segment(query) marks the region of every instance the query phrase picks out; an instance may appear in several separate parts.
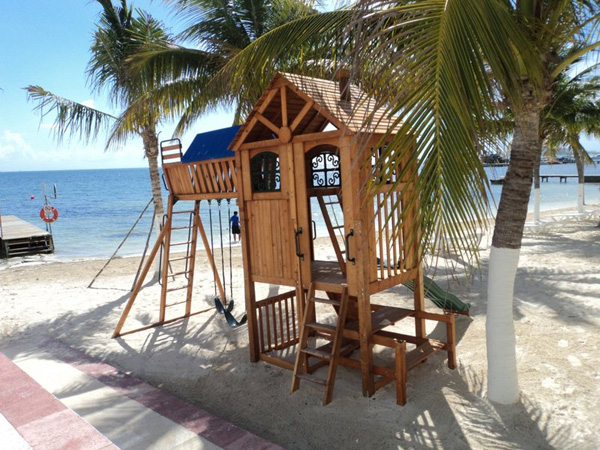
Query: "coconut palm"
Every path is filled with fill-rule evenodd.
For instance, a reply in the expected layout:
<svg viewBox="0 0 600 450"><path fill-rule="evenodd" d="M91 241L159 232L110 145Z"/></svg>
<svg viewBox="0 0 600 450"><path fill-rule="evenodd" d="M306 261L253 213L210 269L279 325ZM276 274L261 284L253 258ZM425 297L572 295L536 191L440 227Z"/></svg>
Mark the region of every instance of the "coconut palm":
<svg viewBox="0 0 600 450"><path fill-rule="evenodd" d="M330 41L326 37L331 33L325 33L310 39L308 44L303 45L302 58L290 57L278 60L275 65L259 68L263 74L261 83L239 83L239 89L231 90L228 84L222 84L213 78L232 57L269 31L283 24L313 15L317 12L313 7L314 2L309 0L261 0L250 2L237 0L227 3L217 0L164 0L176 10L176 15L187 27L179 36L180 40L190 44L193 48L173 45L144 51L132 58L136 67L152 68L153 79L148 80L157 84L155 89L147 92L123 118L124 122L130 120L128 116L140 105L144 110L150 105L180 120L176 132L181 133L205 113L219 107L234 107L235 113L233 123L238 124L248 114L277 70L293 70L298 61L305 62L313 53L321 58L332 53ZM323 65L312 69L323 71Z"/></svg>
<svg viewBox="0 0 600 450"><path fill-rule="evenodd" d="M546 156L554 157L561 148L568 148L575 158L578 175L578 212L583 212L584 170L585 165L594 163L580 141L580 135L584 133L596 137L600 137L600 102L596 99L600 89L600 78L596 77L582 80L579 76L567 82L563 76L556 81L553 91L553 100L544 119L542 130L542 137L547 145Z"/></svg>
<svg viewBox="0 0 600 450"><path fill-rule="evenodd" d="M164 30L164 25L141 10L136 10L136 18L126 0L121 0L119 5L113 5L112 0L97 0L102 7L99 22L93 38L90 60L87 71L89 84L94 93L106 92L114 109L124 109L149 88L147 82L151 74L131 71L126 63L131 55L160 46L162 47L173 41ZM111 114L61 97L38 86L31 85L26 88L29 98L37 103L36 108L43 116L55 114L55 136L59 142L65 137L76 137L84 141L94 140L101 131L111 131L106 146L108 148L124 142L128 138L136 136L141 137L145 155L148 160L155 213L155 219L159 224L164 212L158 167L158 144L157 127L161 118L151 109L139 110L127 125L118 120L118 114Z"/></svg>
<svg viewBox="0 0 600 450"><path fill-rule="evenodd" d="M420 177L416 191L421 199L421 218L425 236L451 232L456 241L467 239L484 215L486 181L477 153L494 135L487 123L498 114L498 104L506 103L513 111L515 124L510 161L496 217L488 274L488 307L486 329L488 357L488 396L501 403L514 403L519 395L516 361L516 343L513 319L513 293L535 161L539 159L542 147L540 129L542 113L551 100L553 83L575 60L597 50L600 46L598 41L599 5L595 2L572 0L558 1L536 0L433 0L425 1L364 1L344 28L355 44L351 54L355 77L391 114L395 114L405 133L399 132L387 149L409 149L407 134L417 134ZM218 75L228 80L230 89L239 89L239 81L249 82L256 67L264 67L305 44L309 33L292 22L267 33L233 57ZM328 15L333 29L340 30L345 11ZM318 21L314 19L312 31L320 31Z"/></svg>

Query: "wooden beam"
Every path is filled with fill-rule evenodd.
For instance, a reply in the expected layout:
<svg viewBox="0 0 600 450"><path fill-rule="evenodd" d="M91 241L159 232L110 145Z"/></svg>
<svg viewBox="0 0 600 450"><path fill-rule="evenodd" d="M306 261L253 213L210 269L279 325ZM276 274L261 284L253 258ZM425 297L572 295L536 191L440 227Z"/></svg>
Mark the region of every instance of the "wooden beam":
<svg viewBox="0 0 600 450"><path fill-rule="evenodd" d="M168 227L165 226L158 236L153 248L148 257L148 259L142 271L127 303L112 336L114 338L121 336L121 330L137 296L142 287L146 277L163 240L166 234L170 231Z"/></svg>
<svg viewBox="0 0 600 450"><path fill-rule="evenodd" d="M213 271L218 290L222 300L226 303L226 294L223 288L221 280L218 273L218 269L214 263L214 260L211 248L204 228L199 214L195 216L195 225L198 227L208 259L210 265Z"/></svg>
<svg viewBox="0 0 600 450"><path fill-rule="evenodd" d="M260 113L256 113L256 116L258 120L266 126L272 131L277 134L279 134L279 127L278 127Z"/></svg>
<svg viewBox="0 0 600 450"><path fill-rule="evenodd" d="M287 102L286 89L285 85L282 85L280 89L281 95L281 106L282 122L282 126L287 128L288 124L288 119Z"/></svg>
<svg viewBox="0 0 600 450"><path fill-rule="evenodd" d="M296 129L302 120L306 115L313 105L314 103L312 100L307 102L298 114L292 123L290 128L292 132Z"/></svg>

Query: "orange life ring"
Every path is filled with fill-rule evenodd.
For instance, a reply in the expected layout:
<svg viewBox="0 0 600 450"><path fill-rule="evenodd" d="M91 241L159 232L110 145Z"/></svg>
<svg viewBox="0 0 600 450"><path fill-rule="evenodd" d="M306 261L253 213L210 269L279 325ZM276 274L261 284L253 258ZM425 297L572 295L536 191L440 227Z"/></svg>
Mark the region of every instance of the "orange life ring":
<svg viewBox="0 0 600 450"><path fill-rule="evenodd" d="M45 205L40 211L40 216L43 221L47 223L51 223L57 220L59 214L56 208L50 205Z"/></svg>

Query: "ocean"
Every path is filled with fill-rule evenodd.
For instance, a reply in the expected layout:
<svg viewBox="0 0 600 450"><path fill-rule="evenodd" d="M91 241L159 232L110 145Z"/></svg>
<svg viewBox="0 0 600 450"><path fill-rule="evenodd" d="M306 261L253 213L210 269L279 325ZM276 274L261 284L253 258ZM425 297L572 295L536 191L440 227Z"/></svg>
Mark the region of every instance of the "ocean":
<svg viewBox="0 0 600 450"><path fill-rule="evenodd" d="M58 220L52 224L52 228L56 250L53 260L72 260L94 258L108 258L117 248L151 198L151 193L148 168L135 169L119 169L19 172L0 172L0 213L4 215L15 215L39 227L44 228L39 212L44 203L43 187L45 183L47 195L53 195L53 184L57 186L57 198L48 200L59 212ZM541 184L541 209L545 210L575 206L577 201L577 184L575 179L569 179L567 183L560 183L557 178ZM140 255L143 251L150 225L150 208L119 252L119 256ZM216 245L220 245L220 230L223 229L223 241L226 246L229 241L228 224L228 206L231 212L237 210L234 200L229 206L224 200L221 205L221 217L222 223L220 227L216 202L212 203L213 236ZM543 165L540 174L576 174L575 164ZM600 185L587 183L585 187L586 203L600 203ZM326 236L327 232L320 213L315 212L313 216L317 229L317 236ZM505 175L506 167L485 168L490 178L499 178ZM210 234L208 203L203 201L201 211L202 221ZM492 199L498 203L502 186L492 185L491 190ZM586 167L586 174L600 175L600 167ZM175 209L190 209L191 202L180 202ZM320 211L315 203L312 211ZM179 236L178 240L185 240L185 236ZM151 245L155 242L152 236Z"/></svg>

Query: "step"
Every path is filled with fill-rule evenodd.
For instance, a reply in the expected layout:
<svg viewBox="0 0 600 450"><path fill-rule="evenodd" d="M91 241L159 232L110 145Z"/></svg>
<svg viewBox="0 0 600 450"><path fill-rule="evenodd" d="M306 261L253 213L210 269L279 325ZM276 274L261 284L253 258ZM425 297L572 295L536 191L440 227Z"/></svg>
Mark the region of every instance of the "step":
<svg viewBox="0 0 600 450"><path fill-rule="evenodd" d="M306 348L301 350L300 351L310 356L311 356L328 361L331 360L333 355L329 352L324 351L317 349L310 348Z"/></svg>
<svg viewBox="0 0 600 450"><path fill-rule="evenodd" d="M443 349L445 343L433 339L429 339L429 340L406 354L406 367L407 371L413 368L428 358L435 353Z"/></svg>
<svg viewBox="0 0 600 450"><path fill-rule="evenodd" d="M324 386L326 386L327 382L325 380L314 375L308 374L297 374L296 376L301 379L317 384Z"/></svg>
<svg viewBox="0 0 600 450"><path fill-rule="evenodd" d="M313 322L308 322L307 324L306 322L306 327L324 333L333 335L336 331L336 327L332 325L324 324Z"/></svg>
<svg viewBox="0 0 600 450"><path fill-rule="evenodd" d="M327 304L338 306L341 306L341 302L339 300L335 300L322 298L317 297L313 297L308 300L318 303Z"/></svg>

